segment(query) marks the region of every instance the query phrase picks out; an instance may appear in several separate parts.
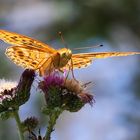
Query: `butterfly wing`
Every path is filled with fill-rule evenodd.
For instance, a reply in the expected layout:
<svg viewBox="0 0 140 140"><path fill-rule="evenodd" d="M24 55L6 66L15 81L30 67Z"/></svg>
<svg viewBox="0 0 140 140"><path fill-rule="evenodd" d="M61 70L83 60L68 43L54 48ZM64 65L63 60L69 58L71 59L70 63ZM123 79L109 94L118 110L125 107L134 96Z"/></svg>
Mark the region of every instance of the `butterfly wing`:
<svg viewBox="0 0 140 140"><path fill-rule="evenodd" d="M6 49L6 50L5 54L16 64L24 68L34 69L38 69L51 55L50 53L43 52L33 49L32 51L29 47L23 46L13 46L11 47Z"/></svg>
<svg viewBox="0 0 140 140"><path fill-rule="evenodd" d="M74 69L78 68L82 68L86 67L92 63L92 60L96 59L107 58L111 57L126 56L131 55L140 54L140 52L101 52L97 53L84 53L74 54L72 55L73 67ZM68 65L66 68L67 70Z"/></svg>
<svg viewBox="0 0 140 140"><path fill-rule="evenodd" d="M4 30L0 30L0 39L10 44L18 46L27 46L31 49L34 49L44 52L52 53L56 51L55 49L46 44L39 41L26 36L11 32Z"/></svg>
<svg viewBox="0 0 140 140"><path fill-rule="evenodd" d="M83 68L88 66L92 63L92 59L86 58L82 57L84 58L76 58L72 57L73 67L73 69Z"/></svg>

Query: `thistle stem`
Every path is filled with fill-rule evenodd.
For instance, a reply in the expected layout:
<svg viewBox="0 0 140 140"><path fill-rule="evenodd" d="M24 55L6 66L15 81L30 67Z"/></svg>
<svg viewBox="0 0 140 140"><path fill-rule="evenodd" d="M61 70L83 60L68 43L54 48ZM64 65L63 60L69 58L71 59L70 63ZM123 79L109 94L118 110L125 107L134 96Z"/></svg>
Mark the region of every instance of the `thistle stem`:
<svg viewBox="0 0 140 140"><path fill-rule="evenodd" d="M61 113L63 112L59 110L60 111L56 111L50 114L49 116L49 120L47 129L45 137L45 140L51 140L51 134L54 130L54 126L56 123L56 121Z"/></svg>
<svg viewBox="0 0 140 140"><path fill-rule="evenodd" d="M20 119L18 112L19 111L14 111L13 115L14 113L14 118L15 118L18 130L19 136L19 140L24 140L24 135L23 134L22 127Z"/></svg>

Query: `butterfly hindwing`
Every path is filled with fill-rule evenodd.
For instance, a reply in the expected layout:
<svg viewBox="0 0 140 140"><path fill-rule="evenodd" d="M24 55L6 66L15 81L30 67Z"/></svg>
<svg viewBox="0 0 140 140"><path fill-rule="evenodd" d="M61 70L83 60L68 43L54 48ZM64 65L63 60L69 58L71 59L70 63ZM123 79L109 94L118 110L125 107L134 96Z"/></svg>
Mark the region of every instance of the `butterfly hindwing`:
<svg viewBox="0 0 140 140"><path fill-rule="evenodd" d="M43 62L45 59L50 57L50 54L48 53L41 52L37 50L33 49L35 50L30 50L30 48L23 46L12 46L14 47L7 48L5 54L16 64L25 68L37 69Z"/></svg>
<svg viewBox="0 0 140 140"><path fill-rule="evenodd" d="M92 59L84 58L75 58L77 59L72 59L73 63L73 67L74 69L87 67L88 66L92 63Z"/></svg>

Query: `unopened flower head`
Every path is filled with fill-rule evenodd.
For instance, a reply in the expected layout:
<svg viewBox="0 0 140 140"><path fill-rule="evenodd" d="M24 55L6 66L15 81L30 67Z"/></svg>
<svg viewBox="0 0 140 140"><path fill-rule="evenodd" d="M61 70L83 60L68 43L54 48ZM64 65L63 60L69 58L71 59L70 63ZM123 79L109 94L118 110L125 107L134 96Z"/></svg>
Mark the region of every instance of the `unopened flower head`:
<svg viewBox="0 0 140 140"><path fill-rule="evenodd" d="M4 111L5 111L18 108L18 107L26 102L29 98L30 94L30 90L32 83L34 79L35 73L33 70L30 70L26 69L22 74L18 83L14 82L7 81L3 79L0 80L0 113Z"/></svg>
<svg viewBox="0 0 140 140"><path fill-rule="evenodd" d="M26 131L30 130L30 131L34 130L37 126L39 122L37 118L35 117L29 117L25 119L22 123L22 124L24 127L24 131Z"/></svg>
<svg viewBox="0 0 140 140"><path fill-rule="evenodd" d="M87 91L84 85L83 85L79 82L78 82L73 79L69 79L59 75L58 73L54 73L50 75L49 75L44 78L44 80L39 83L39 88L44 92L47 105L49 106L47 107L53 108L55 107L64 108L64 110L68 110L73 112L74 111L78 111L81 107L87 103L88 103L92 104L93 98L93 96L87 92Z"/></svg>

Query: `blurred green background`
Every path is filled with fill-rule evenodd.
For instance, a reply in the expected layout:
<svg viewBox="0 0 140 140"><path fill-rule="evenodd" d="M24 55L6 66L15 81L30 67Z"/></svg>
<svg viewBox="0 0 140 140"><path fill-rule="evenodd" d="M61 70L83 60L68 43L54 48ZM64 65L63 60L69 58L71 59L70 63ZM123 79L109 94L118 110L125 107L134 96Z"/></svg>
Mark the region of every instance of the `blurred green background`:
<svg viewBox="0 0 140 140"><path fill-rule="evenodd" d="M57 49L64 47L57 32L61 31L70 49L80 47L88 47L103 43L104 47L76 51L73 53L84 52L121 51L140 51L140 1L136 0L0 0L0 28L3 29L19 33L38 39L52 46ZM140 140L140 114L139 110L140 106L140 73L139 69L140 65L140 56L130 56L128 57L111 58L96 61L88 68L75 71L76 78L84 82L92 81L93 83L90 87L90 92L94 94L96 102L92 108L88 104L78 112L74 113L64 112L59 118L55 127L55 130L52 135L52 140ZM32 89L32 95L29 101L21 107L20 113L23 120L28 116L34 115L39 117L41 130L42 135L44 135L44 131L46 127L45 123L47 122L46 118L42 115L40 115L40 108L43 103L43 99L42 94L37 93L35 86ZM24 70L14 64L3 54L8 45L1 41L0 44L0 78L3 78L18 81L20 74ZM11 139L18 140L15 121L11 119L4 122L0 121L0 140L9 140Z"/></svg>

